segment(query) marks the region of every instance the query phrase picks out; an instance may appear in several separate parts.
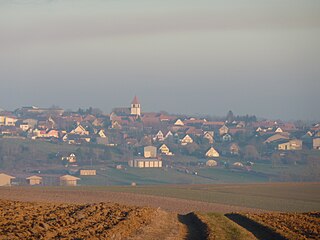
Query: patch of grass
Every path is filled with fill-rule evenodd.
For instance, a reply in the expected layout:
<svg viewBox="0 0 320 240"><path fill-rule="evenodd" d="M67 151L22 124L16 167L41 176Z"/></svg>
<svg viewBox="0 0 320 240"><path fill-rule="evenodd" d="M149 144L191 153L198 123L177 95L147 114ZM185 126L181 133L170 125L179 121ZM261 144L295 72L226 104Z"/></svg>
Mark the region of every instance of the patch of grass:
<svg viewBox="0 0 320 240"><path fill-rule="evenodd" d="M240 226L236 224L230 220L222 214L216 213L209 213L205 214L201 213L197 213L197 215L201 221L205 223L208 226L209 230L209 240L213 240L217 239L222 240L252 240L256 239L252 234Z"/></svg>

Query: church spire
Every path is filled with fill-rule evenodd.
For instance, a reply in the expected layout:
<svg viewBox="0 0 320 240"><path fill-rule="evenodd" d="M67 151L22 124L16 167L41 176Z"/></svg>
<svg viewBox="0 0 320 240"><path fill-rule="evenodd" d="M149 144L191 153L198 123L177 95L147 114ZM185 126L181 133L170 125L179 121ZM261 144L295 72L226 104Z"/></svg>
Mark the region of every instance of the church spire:
<svg viewBox="0 0 320 240"><path fill-rule="evenodd" d="M140 116L141 114L141 106L138 100L137 96L135 96L131 104L131 115L133 115Z"/></svg>
<svg viewBox="0 0 320 240"><path fill-rule="evenodd" d="M139 104L139 102L137 96L135 96L131 104L136 105L134 104Z"/></svg>

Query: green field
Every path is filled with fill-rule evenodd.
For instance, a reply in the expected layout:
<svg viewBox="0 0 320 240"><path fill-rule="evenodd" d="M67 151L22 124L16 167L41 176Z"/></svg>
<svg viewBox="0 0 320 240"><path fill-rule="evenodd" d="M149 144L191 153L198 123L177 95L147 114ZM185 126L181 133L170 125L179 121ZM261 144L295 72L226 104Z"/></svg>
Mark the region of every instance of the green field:
<svg viewBox="0 0 320 240"><path fill-rule="evenodd" d="M147 186L125 187L106 187L96 188L101 190L104 189L119 192L127 192L151 195L171 197L185 199L224 204L256 208L273 211L289 211L291 212L320 211L320 183L267 183L265 184L243 184L187 185L167 185Z"/></svg>
<svg viewBox="0 0 320 240"><path fill-rule="evenodd" d="M82 177L81 185L129 185L133 182L139 185L171 184L210 184L233 183L267 182L269 181L269 177L256 175L248 172L238 171L234 171L226 169L207 169L205 168L197 170L197 175L193 174L192 172L186 173L182 171L178 171L175 169L166 168L160 169L147 169L127 168L122 170L118 170L114 168L105 168L105 170L98 170L98 175L94 177Z"/></svg>

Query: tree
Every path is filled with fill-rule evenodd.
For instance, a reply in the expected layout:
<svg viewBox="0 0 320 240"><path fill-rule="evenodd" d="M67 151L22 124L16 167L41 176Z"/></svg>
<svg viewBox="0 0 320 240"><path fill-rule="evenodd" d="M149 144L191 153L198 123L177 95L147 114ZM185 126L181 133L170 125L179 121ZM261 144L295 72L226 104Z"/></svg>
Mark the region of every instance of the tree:
<svg viewBox="0 0 320 240"><path fill-rule="evenodd" d="M278 152L274 152L273 154L272 152L271 158L272 164L272 168L275 168L276 164L277 164L281 161L281 157L279 153Z"/></svg>
<svg viewBox="0 0 320 240"><path fill-rule="evenodd" d="M244 154L244 158L247 160L258 160L260 157L258 152L255 146L253 145L247 145L245 148Z"/></svg>
<svg viewBox="0 0 320 240"><path fill-rule="evenodd" d="M227 115L226 120L228 123L232 123L234 120L234 115L232 111L230 109Z"/></svg>
<svg viewBox="0 0 320 240"><path fill-rule="evenodd" d="M198 149L199 151L199 145L195 143L192 143L188 144L184 147L187 153L190 155L194 154Z"/></svg>

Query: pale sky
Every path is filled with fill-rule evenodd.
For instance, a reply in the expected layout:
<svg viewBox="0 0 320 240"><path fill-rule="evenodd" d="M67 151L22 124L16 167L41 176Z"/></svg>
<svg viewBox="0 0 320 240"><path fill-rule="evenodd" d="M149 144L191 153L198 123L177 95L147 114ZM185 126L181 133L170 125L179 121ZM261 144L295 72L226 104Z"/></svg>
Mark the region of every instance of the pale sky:
<svg viewBox="0 0 320 240"><path fill-rule="evenodd" d="M235 1L225 0L82 0L0 0L0 108L11 110L23 106L32 106L49 107L54 104L67 109L76 109L80 107L98 107L108 113L115 106L128 106L135 95L139 98L144 112L165 110L171 113L204 114L219 116L225 115L230 108L235 114L254 114L260 117L290 119L309 119L320 120L320 0L239 0Z"/></svg>

